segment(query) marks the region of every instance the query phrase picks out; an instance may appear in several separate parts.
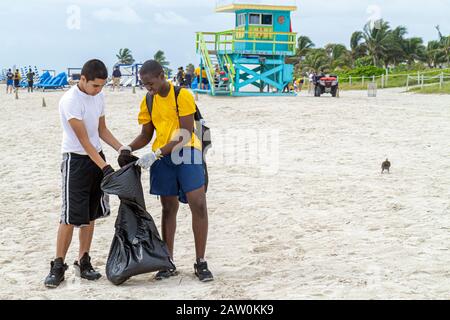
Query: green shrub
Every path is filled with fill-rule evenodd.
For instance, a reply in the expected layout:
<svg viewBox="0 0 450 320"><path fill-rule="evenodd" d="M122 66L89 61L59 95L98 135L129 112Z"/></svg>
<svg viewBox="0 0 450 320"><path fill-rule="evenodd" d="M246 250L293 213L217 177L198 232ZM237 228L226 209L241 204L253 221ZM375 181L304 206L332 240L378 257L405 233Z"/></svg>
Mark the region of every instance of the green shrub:
<svg viewBox="0 0 450 320"><path fill-rule="evenodd" d="M355 65L358 69L360 67L371 66L373 65L373 61L372 57L366 56L364 57L362 57L355 60Z"/></svg>
<svg viewBox="0 0 450 320"><path fill-rule="evenodd" d="M385 70L371 65L372 66L368 66L360 67L344 72L338 72L336 73L340 76L339 77L347 78L350 76L355 77L359 77L366 76L364 77L379 76L385 74Z"/></svg>

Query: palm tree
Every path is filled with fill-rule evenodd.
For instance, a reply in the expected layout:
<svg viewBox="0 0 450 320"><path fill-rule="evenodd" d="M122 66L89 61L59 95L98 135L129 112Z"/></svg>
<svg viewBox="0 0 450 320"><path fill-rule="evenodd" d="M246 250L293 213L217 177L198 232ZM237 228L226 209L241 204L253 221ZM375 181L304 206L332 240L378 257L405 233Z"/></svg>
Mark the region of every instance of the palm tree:
<svg viewBox="0 0 450 320"><path fill-rule="evenodd" d="M441 46L441 49L445 56L447 64L447 66L450 66L450 36L445 36L447 37L443 37L440 42Z"/></svg>
<svg viewBox="0 0 450 320"><path fill-rule="evenodd" d="M405 38L404 38L407 33L407 28L403 26L399 26L390 32L388 39L387 51L385 56L384 61L386 68L392 63L395 67L399 63L405 60L405 53L404 46Z"/></svg>
<svg viewBox="0 0 450 320"><path fill-rule="evenodd" d="M318 72L321 71L328 69L331 67L328 55L326 50L321 48L319 49L311 49L305 57L305 58L302 62L303 71L308 71L313 70Z"/></svg>
<svg viewBox="0 0 450 320"><path fill-rule="evenodd" d="M315 46L314 44L309 37L305 36L299 36L297 42L296 54L295 55L290 57L286 57L285 62L289 64L293 64L294 65L297 70L299 66L299 64L305 57L310 50Z"/></svg>
<svg viewBox="0 0 450 320"><path fill-rule="evenodd" d="M361 41L364 39L363 34L361 31L357 31L352 34L350 42L351 56L353 60L355 60L366 55L367 49L366 45Z"/></svg>
<svg viewBox="0 0 450 320"><path fill-rule="evenodd" d="M450 36L443 36L440 30L439 24L436 28L438 32L440 39L441 50L443 51L447 62L447 65L450 66Z"/></svg>
<svg viewBox="0 0 450 320"><path fill-rule="evenodd" d="M415 61L420 60L424 60L426 50L424 45L423 44L423 39L418 37L412 37L414 38L405 39L402 44L402 47L404 52L405 60L407 61L408 65L412 65Z"/></svg>
<svg viewBox="0 0 450 320"><path fill-rule="evenodd" d="M154 60L160 63L164 70L169 77L172 71L169 67L168 67L170 63L167 61L164 53L162 50L158 50L155 54L154 56Z"/></svg>
<svg viewBox="0 0 450 320"><path fill-rule="evenodd" d="M378 20L372 27L370 22L365 25L363 33L363 37L368 50L369 54L372 58L375 66L380 66L387 53L389 44L389 39L391 31L390 28L389 23L383 20Z"/></svg>
<svg viewBox="0 0 450 320"><path fill-rule="evenodd" d="M125 64L133 64L135 60L134 59L131 53L131 50L127 48L122 48L124 49L120 49L118 54L116 56L118 60L118 63Z"/></svg>
<svg viewBox="0 0 450 320"><path fill-rule="evenodd" d="M325 46L325 50L327 53L329 59L329 63L333 69L347 67L351 67L352 63L351 54L343 44L329 44Z"/></svg>
<svg viewBox="0 0 450 320"><path fill-rule="evenodd" d="M300 59L304 57L315 45L308 36L299 36L298 39L297 44L296 57L297 55Z"/></svg>
<svg viewBox="0 0 450 320"><path fill-rule="evenodd" d="M155 53L154 57L154 61L155 60L160 63L163 67L169 65L169 63L166 59L164 52L160 50L159 50Z"/></svg>
<svg viewBox="0 0 450 320"><path fill-rule="evenodd" d="M443 51L441 50L441 46L440 41L432 40L434 41L429 41L426 49L425 52L424 60L427 64L429 68L437 68L439 64L443 63L445 60L445 55Z"/></svg>

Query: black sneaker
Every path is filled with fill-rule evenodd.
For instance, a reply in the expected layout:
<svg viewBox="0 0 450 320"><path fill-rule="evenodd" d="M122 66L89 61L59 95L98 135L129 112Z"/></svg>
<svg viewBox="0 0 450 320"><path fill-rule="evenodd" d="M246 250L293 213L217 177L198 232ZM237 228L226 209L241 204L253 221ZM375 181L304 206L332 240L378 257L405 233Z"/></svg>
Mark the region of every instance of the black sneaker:
<svg viewBox="0 0 450 320"><path fill-rule="evenodd" d="M88 280L95 280L99 279L101 276L100 272L95 271L90 262L91 259L88 253L86 251L80 260L80 262L76 261L74 262L74 266L76 274L76 275Z"/></svg>
<svg viewBox="0 0 450 320"><path fill-rule="evenodd" d="M208 269L207 262L205 261L201 261L197 260L197 263L194 264L194 268L195 274L199 279L202 282L206 282L211 281L214 279L212 274L210 270Z"/></svg>
<svg viewBox="0 0 450 320"><path fill-rule="evenodd" d="M50 288L54 288L58 287L61 282L64 281L64 274L67 269L68 269L68 265L64 263L63 259L61 258L57 258L53 261L51 261L51 265L50 272L45 279L44 283L46 287Z"/></svg>
<svg viewBox="0 0 450 320"><path fill-rule="evenodd" d="M175 269L162 270L157 272L155 276L155 280L160 280L170 278L170 277L178 275L178 272L175 267Z"/></svg>

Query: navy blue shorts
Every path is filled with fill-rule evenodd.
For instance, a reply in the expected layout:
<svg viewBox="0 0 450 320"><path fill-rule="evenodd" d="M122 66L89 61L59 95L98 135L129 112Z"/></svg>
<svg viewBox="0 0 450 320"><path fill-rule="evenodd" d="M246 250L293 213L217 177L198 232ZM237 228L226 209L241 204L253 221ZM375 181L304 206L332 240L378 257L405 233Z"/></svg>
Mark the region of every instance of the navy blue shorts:
<svg viewBox="0 0 450 320"><path fill-rule="evenodd" d="M13 80L8 79L6 84L8 85L6 86L13 86Z"/></svg>
<svg viewBox="0 0 450 320"><path fill-rule="evenodd" d="M157 161L151 166L150 173L150 194L162 196L178 196L180 202L187 203L186 193L196 190L203 186L205 183L205 175L203 163L202 153L200 150L193 148L183 148L178 154L168 155Z"/></svg>

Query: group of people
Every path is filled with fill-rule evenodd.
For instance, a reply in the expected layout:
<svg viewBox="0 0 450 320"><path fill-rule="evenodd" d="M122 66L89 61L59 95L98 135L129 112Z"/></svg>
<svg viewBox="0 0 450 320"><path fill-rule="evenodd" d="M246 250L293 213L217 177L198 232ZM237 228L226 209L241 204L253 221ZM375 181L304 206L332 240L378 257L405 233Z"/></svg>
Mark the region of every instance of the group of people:
<svg viewBox="0 0 450 320"><path fill-rule="evenodd" d="M283 92L293 92L297 93L301 92L301 91L303 87L304 81L305 80L301 77L297 78L294 78L292 82L289 83L284 87Z"/></svg>
<svg viewBox="0 0 450 320"><path fill-rule="evenodd" d="M197 79L198 87L199 88L202 90L207 90L208 88L209 81L208 80L206 70L203 68L197 67L194 72L195 75ZM201 80L200 77L200 73L201 75Z"/></svg>
<svg viewBox="0 0 450 320"><path fill-rule="evenodd" d="M192 88L192 83L194 79L197 79L198 87L199 89L206 90L208 89L209 82L207 76L206 70L199 67L195 68L193 74L191 70L187 70L185 71L183 67L179 67L176 76L171 78L171 82L175 85L185 88ZM118 67L114 72L116 72L116 76L113 72L113 87L114 89L114 81L116 81L118 87L120 83L120 72ZM217 73L216 75L218 80L221 74ZM200 72L202 76L200 80Z"/></svg>
<svg viewBox="0 0 450 320"><path fill-rule="evenodd" d="M22 77L20 72L17 68L14 73L9 68L6 74L6 93L8 94L12 94L13 90L17 90L20 88L20 84ZM35 72L34 73L30 67L26 75L27 79L27 88L28 92L33 92Z"/></svg>
<svg viewBox="0 0 450 320"><path fill-rule="evenodd" d="M170 256L173 262L177 212L182 198L188 203L192 214L192 225L195 243L196 260L194 264L194 273L201 282L214 280L205 258L208 227L208 218L205 192L205 174L203 165L202 144L198 137L193 133L196 108L193 95L187 90L182 88L176 98L174 85L167 81L162 67L155 59L145 62L139 72L143 86L147 89L152 101L151 113L145 96L141 102L137 120L141 128L141 133L128 145L122 144L107 127L104 96L101 92L107 82L108 74L105 64L101 60L93 59L83 65L80 82L64 94L59 103L60 118L63 130L62 148L62 208L56 242L56 254L50 265L50 270L44 281L45 286L51 288L58 287L64 279L65 272L68 268L65 259L72 239L74 228L79 228L79 250L78 257L73 266L81 277L88 280L98 280L102 275L94 268L89 254L96 220L110 215L108 195L103 193L100 186L103 178L115 172L103 153L101 140L118 152L117 160L120 167L132 164L150 170L150 194L160 196L162 211L162 237L167 245ZM174 268L169 270L161 270L154 276L158 281L179 274ZM154 134L156 135L151 151L139 158L132 153L143 148L151 142ZM174 154L187 156L180 163Z"/></svg>
<svg viewBox="0 0 450 320"><path fill-rule="evenodd" d="M178 70L176 77L174 79L174 83L175 83L179 86L187 88L191 88L192 84L192 74L189 70L186 72L185 72L183 67L179 67Z"/></svg>

